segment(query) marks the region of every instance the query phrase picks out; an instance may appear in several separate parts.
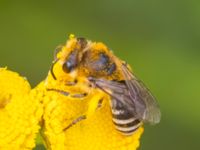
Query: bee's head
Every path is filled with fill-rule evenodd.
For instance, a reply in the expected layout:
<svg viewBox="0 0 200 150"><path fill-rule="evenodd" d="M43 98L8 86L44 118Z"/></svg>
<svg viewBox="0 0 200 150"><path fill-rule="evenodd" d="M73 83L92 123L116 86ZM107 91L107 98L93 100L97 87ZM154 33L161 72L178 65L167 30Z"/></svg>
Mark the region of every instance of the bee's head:
<svg viewBox="0 0 200 150"><path fill-rule="evenodd" d="M114 57L111 51L102 43L98 43L89 41L84 38L76 38L72 37L74 38L69 39L66 45L66 46L61 47L61 51L56 54L56 62L59 61L62 66L62 70L66 73L69 74L77 71L77 75L82 75L86 77L90 77L90 76L98 78L102 77L108 79L114 76L116 76L117 72L117 65L116 65ZM52 73L54 75L53 70Z"/></svg>
<svg viewBox="0 0 200 150"><path fill-rule="evenodd" d="M88 41L84 38L77 38L69 40L67 44L67 48L69 48L69 49L68 53L64 51L64 54L67 56L64 56L63 64L62 69L63 67L63 71L65 71L67 73L69 73L73 71L78 68L78 67L82 60L82 57L84 49L87 47Z"/></svg>

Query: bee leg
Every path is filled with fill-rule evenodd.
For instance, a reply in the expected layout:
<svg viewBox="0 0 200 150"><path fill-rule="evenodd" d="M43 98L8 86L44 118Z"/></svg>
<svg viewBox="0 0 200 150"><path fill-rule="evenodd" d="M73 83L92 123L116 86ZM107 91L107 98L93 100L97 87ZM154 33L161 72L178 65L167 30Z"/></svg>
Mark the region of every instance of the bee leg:
<svg viewBox="0 0 200 150"><path fill-rule="evenodd" d="M85 119L86 119L86 115L81 115L83 116L80 116L71 122L68 126L63 129L63 131L65 131L77 123Z"/></svg>
<svg viewBox="0 0 200 150"><path fill-rule="evenodd" d="M91 116L95 113L95 111L101 107L102 107L103 100L103 96L100 94L97 95L93 98L91 99L88 105L88 109L86 114L87 118Z"/></svg>
<svg viewBox="0 0 200 150"><path fill-rule="evenodd" d="M68 96L70 94L67 92L62 90L56 89L52 89L48 88L47 91L54 91L60 93L65 96Z"/></svg>
<svg viewBox="0 0 200 150"><path fill-rule="evenodd" d="M100 94L96 95L94 98L93 97L89 103L88 109L86 113L86 115L84 115L80 116L71 122L68 126L63 129L63 131L65 131L77 123L90 117L95 113L95 111L101 107L102 107L103 100L103 96Z"/></svg>
<svg viewBox="0 0 200 150"><path fill-rule="evenodd" d="M103 104L103 98L99 100L98 104L97 109L101 108Z"/></svg>

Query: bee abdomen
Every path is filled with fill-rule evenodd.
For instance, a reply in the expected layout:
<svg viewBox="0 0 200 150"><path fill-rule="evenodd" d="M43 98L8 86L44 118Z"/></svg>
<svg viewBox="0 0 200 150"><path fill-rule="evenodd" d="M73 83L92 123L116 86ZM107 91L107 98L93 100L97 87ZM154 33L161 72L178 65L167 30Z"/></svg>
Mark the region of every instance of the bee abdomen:
<svg viewBox="0 0 200 150"><path fill-rule="evenodd" d="M113 117L112 119L115 126L118 131L119 131L125 135L132 135L141 125L141 121L137 119L130 114L125 111L121 110L112 110Z"/></svg>

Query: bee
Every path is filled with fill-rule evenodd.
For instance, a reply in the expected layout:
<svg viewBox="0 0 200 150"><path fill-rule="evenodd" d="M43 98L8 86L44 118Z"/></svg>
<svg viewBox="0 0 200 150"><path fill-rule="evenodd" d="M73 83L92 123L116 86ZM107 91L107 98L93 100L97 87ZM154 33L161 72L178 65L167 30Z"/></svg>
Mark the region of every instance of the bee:
<svg viewBox="0 0 200 150"><path fill-rule="evenodd" d="M97 89L110 97L110 107L112 115L112 120L117 130L121 133L125 135L131 135L144 123L156 124L160 122L161 114L158 104L154 97L149 90L144 84L141 80L139 80L133 72L128 64L116 57L110 49L102 43L93 42L84 38L78 38L71 36L66 45L58 50L55 55L55 60L52 65L50 72L55 81L59 78L57 76L54 72L54 68L55 64L59 63L62 69L68 77L69 81L67 81L66 85L71 86L75 86L79 82L83 82L84 85L91 89ZM88 115L83 115L71 121L73 122L64 129L65 131L82 120L87 119ZM101 106L102 98L98 98L100 99L95 103L95 107L94 111ZM47 89L50 90L55 91L65 95L69 95L69 92L53 89ZM86 96L88 94L75 94L74 97L78 98ZM80 77L84 77L85 80L78 81Z"/></svg>

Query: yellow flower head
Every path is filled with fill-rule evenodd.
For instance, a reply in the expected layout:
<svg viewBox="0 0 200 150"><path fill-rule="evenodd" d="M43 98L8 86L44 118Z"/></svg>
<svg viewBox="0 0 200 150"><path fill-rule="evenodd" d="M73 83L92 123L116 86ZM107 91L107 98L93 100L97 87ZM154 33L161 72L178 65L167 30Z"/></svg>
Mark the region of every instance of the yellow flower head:
<svg viewBox="0 0 200 150"><path fill-rule="evenodd" d="M47 149L57 150L136 150L139 146L139 140L143 132L143 122L156 123L160 122L160 110L153 96L140 80L138 80L132 72L130 66L123 61L116 57L108 47L102 43L89 41L83 38L77 38L73 35L70 35L70 38L65 45L60 47L56 53L54 61L46 79L35 88L31 90L30 86L25 78L21 77L16 73L9 71L5 68L0 68L0 150L22 150L34 148L36 135L41 125L42 129L41 132Z"/></svg>
<svg viewBox="0 0 200 150"><path fill-rule="evenodd" d="M88 108L88 104L90 103L90 98L82 99L79 100L70 98L58 93L51 91L53 92L46 92L46 96L44 100L44 119L45 123L44 130L44 135L47 148L55 150L63 149L74 150L131 150L135 150L139 145L139 139L143 131L143 128L139 128L132 136L125 136L118 132L113 125L112 118L109 105L105 98L105 102L101 108L97 109L93 115L87 119L83 120L78 123L67 129L66 128L72 121L86 112Z"/></svg>
<svg viewBox="0 0 200 150"><path fill-rule="evenodd" d="M136 150L139 145L139 139L143 131L143 127L139 127L134 133L128 136L116 130L116 128L112 120L111 103L111 96L88 82L88 77L91 76L95 78L102 78L108 80L116 80L120 81L123 77L122 72L118 67L120 64L120 60L116 58L108 48L103 43L93 43L88 40L89 46L85 47L86 41L82 38L71 37L65 46L61 47L60 51L56 55L51 71L46 80L37 87L38 91L42 91L45 96L43 100L44 108L44 126L43 131L47 148L57 150L63 149L74 150ZM98 56L95 54L100 54L101 62L98 62ZM95 50L91 53L87 48ZM77 59L78 64L74 63L74 59ZM114 60L116 63L113 65ZM107 92L113 92L108 90Z"/></svg>
<svg viewBox="0 0 200 150"><path fill-rule="evenodd" d="M38 131L40 127L39 127L38 123L41 117L42 113L42 109L38 101L31 94L31 90L30 86L25 78L21 77L16 73L6 70L6 68L0 68L0 150L13 150L32 149L35 145L35 138Z"/></svg>

